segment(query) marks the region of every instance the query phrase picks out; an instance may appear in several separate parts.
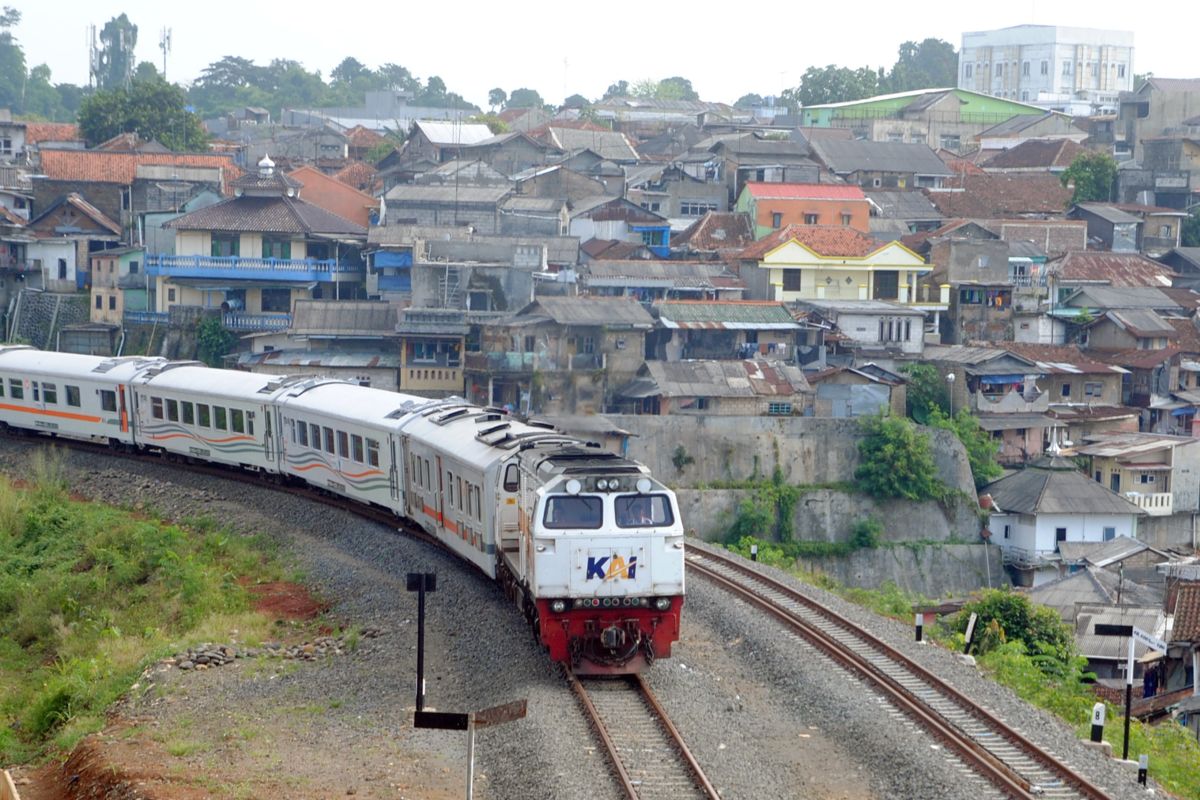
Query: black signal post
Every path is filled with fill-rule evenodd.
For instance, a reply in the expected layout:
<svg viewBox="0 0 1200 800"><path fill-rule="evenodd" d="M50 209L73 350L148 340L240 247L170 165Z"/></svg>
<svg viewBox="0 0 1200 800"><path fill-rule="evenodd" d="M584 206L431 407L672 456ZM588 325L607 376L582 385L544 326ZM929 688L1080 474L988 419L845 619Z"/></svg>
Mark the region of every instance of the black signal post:
<svg viewBox="0 0 1200 800"><path fill-rule="evenodd" d="M432 592L436 590L436 573L407 573L406 587L408 591L418 593L418 632L417 657L416 711L423 711L425 693L424 670L424 640L425 598L426 592Z"/></svg>

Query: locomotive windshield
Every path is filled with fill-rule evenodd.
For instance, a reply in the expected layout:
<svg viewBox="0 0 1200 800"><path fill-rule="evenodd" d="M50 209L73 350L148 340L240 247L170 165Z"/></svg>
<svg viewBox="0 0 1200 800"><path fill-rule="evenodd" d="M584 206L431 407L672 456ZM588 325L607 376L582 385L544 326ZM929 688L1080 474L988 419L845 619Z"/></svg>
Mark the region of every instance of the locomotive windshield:
<svg viewBox="0 0 1200 800"><path fill-rule="evenodd" d="M651 527L668 526L673 523L673 514L668 496L664 494L626 495L616 497L614 502L617 525L622 528L633 527Z"/></svg>
<svg viewBox="0 0 1200 800"><path fill-rule="evenodd" d="M599 529L603 521L603 500L598 496L552 495L547 500L543 523L546 528L555 529Z"/></svg>

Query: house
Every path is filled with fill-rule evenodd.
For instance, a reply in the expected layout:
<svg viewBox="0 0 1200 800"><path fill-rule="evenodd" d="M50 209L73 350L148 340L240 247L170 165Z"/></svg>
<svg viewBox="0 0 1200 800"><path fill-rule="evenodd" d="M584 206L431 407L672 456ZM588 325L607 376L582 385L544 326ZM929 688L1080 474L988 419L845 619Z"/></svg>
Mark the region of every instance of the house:
<svg viewBox="0 0 1200 800"><path fill-rule="evenodd" d="M1098 203L1082 203L1074 206L1069 213L1072 217L1086 221L1088 225L1088 234L1090 238L1099 242L1103 249L1118 253L1135 253L1139 251L1139 245L1142 235L1142 220L1108 204Z"/></svg>
<svg viewBox="0 0 1200 800"><path fill-rule="evenodd" d="M742 266L739 273L746 284L749 298L790 302L798 300L887 300L905 304L917 302L917 280L929 269L923 259L897 242L880 244L866 234L849 227L791 225L774 232L744 249L739 256Z"/></svg>
<svg viewBox="0 0 1200 800"><path fill-rule="evenodd" d="M1014 308L1019 305L1037 310L1046 292L1044 276L1029 257L1014 263L1010 256L1011 245L985 229L970 225L960 227L949 234L930 238L925 242L932 271L922 279L922 293L930 293L944 285L950 286L950 311L941 321L940 339L946 343L963 343L971 341L1006 341L1014 339Z"/></svg>
<svg viewBox="0 0 1200 800"><path fill-rule="evenodd" d="M1072 192L1061 184L1057 176L1047 173L964 174L942 181L941 187L924 190L930 200L944 217L978 219L1061 218L1071 200ZM1038 237L1022 235L1018 238L1039 241Z"/></svg>
<svg viewBox="0 0 1200 800"><path fill-rule="evenodd" d="M695 360L645 362L634 379L614 392L613 406L622 413L662 415L677 414L705 416L798 416L811 406L811 390L800 368L764 358L743 361Z"/></svg>
<svg viewBox="0 0 1200 800"><path fill-rule="evenodd" d="M812 159L810 146L807 142L788 138L773 138L763 134L751 132L722 136L711 141L698 143L695 149L708 154L700 164L706 171L706 177L724 182L731 203L740 195L746 182L798 183L815 184L820 180L820 166Z"/></svg>
<svg viewBox="0 0 1200 800"><path fill-rule="evenodd" d="M595 177L572 170L561 164L557 164L523 171L511 177L518 195L533 197L546 197L567 200L569 206L575 206L594 198L612 196L604 182Z"/></svg>
<svg viewBox="0 0 1200 800"><path fill-rule="evenodd" d="M1144 140L1157 138L1185 131L1184 122L1200 113L1200 79L1178 79L1150 76L1141 85L1120 97L1117 131L1117 151L1121 158L1144 163L1145 157L1143 146ZM1155 201L1161 205L1176 205L1159 200Z"/></svg>
<svg viewBox="0 0 1200 800"><path fill-rule="evenodd" d="M1182 210L1132 203L1130 204L1112 204L1117 210L1130 214L1141 221L1138 249L1145 255L1160 259L1180 244L1183 224L1187 217L1187 212Z"/></svg>
<svg viewBox="0 0 1200 800"><path fill-rule="evenodd" d="M509 131L462 146L461 158L478 159L502 175L511 176L528 169L547 164L565 152L546 142L537 140L522 131Z"/></svg>
<svg viewBox="0 0 1200 800"><path fill-rule="evenodd" d="M754 241L753 225L748 215L739 213L717 213L709 212L682 231L671 236L671 251L682 258L724 261L736 261L735 255Z"/></svg>
<svg viewBox="0 0 1200 800"><path fill-rule="evenodd" d="M537 138L563 153L572 154L588 149L604 160L619 164L637 164L641 158L632 142L624 133L600 128L592 129L583 129L556 125L552 121Z"/></svg>
<svg viewBox="0 0 1200 800"><path fill-rule="evenodd" d="M300 183L275 170L274 163L266 156L259 162L258 171L233 181L234 197L173 219L164 226L176 233L175 255L147 253L147 273L155 279L155 312L166 313L177 304L221 309L226 313L225 325L241 330L278 330L288 327L293 304L300 299L352 299L361 293L364 271L361 249L366 245L367 229L299 198Z"/></svg>
<svg viewBox="0 0 1200 800"><path fill-rule="evenodd" d="M909 305L879 300L827 299L802 299L795 302L796 308L814 312L817 318L832 327L834 333L826 339L836 338L840 348L852 353L856 364L868 359L881 360L920 357L924 350L925 311Z"/></svg>
<svg viewBox="0 0 1200 800"><path fill-rule="evenodd" d="M353 187L310 166L306 165L290 172L288 176L299 183L302 188L299 194L304 200L365 228L371 224L373 218L378 221L379 199L364 193Z"/></svg>
<svg viewBox="0 0 1200 800"><path fill-rule="evenodd" d="M492 138L493 134L486 124L424 120L418 119L412 123L401 152L401 162L416 165L424 161L439 164L461 157L468 147Z"/></svg>
<svg viewBox="0 0 1200 800"><path fill-rule="evenodd" d="M1188 579L1175 578L1172 574L1171 579L1176 585L1173 592L1169 592L1167 609L1173 616L1173 624L1169 640L1172 652L1178 652L1186 659L1190 653L1190 670L1186 670L1185 675L1190 673L1193 695L1180 705L1186 708L1186 723L1192 730L1200 731L1200 581L1195 574L1191 574ZM1195 565L1172 566L1175 571L1193 573L1197 570ZM1181 680L1178 685L1168 682L1168 688L1185 683Z"/></svg>
<svg viewBox="0 0 1200 800"><path fill-rule="evenodd" d="M991 496L992 508L988 524L994 543L1001 547L1005 564L1017 585L1035 587L1061 576L1062 557L1058 550L1062 542L1105 542L1120 536L1135 537L1138 517L1145 513L1142 509L1079 472L1073 461L1058 455L1039 458L1026 467L989 484L980 491Z"/></svg>
<svg viewBox="0 0 1200 800"><path fill-rule="evenodd" d="M800 112L803 125L849 129L856 138L880 142L924 143L930 147L960 152L984 130L1017 116L1041 117L1043 111L1032 106L964 88L931 88L882 95L856 100L805 106Z"/></svg>
<svg viewBox="0 0 1200 800"><path fill-rule="evenodd" d="M1029 599L1038 604L1055 610L1063 621L1074 627L1080 607L1132 605L1148 607L1162 604L1163 591L1142 585L1116 571L1093 565L1084 558L1071 558L1069 554L1101 548L1113 543L1137 542L1126 537L1118 537L1106 543L1060 543L1060 552L1064 554L1065 575L1038 585L1029 592Z"/></svg>
<svg viewBox="0 0 1200 800"><path fill-rule="evenodd" d="M654 327L654 320L641 304L631 298L563 297L540 297L516 313L480 323L478 350L468 350L465 361L467 398L483 405L507 406L524 413L578 414L603 412L608 393L631 380L643 362L645 334Z"/></svg>
<svg viewBox="0 0 1200 800"><path fill-rule="evenodd" d="M90 254L119 245L122 231L120 225L76 193L70 193L51 204L24 227L25 233L33 237L26 245L26 254L31 272L40 272L41 286L48 291L69 293L85 289L90 283L88 271Z"/></svg>
<svg viewBox="0 0 1200 800"><path fill-rule="evenodd" d="M400 391L428 397L444 397L465 394L465 372L464 357L467 337L472 328L457 310L408 308L401 311L395 329L400 341Z"/></svg>
<svg viewBox="0 0 1200 800"><path fill-rule="evenodd" d="M1119 536L1103 542L1069 542L1060 544L1060 554L1066 567L1072 572L1085 569L1105 571L1113 578L1124 579L1141 588L1140 595L1149 605L1161 607L1164 599L1165 581L1159 567L1171 561L1171 554L1137 539L1124 536ZM1136 604L1133 594L1122 598L1125 603ZM1118 581L1116 589L1121 592L1124 587Z"/></svg>
<svg viewBox="0 0 1200 800"><path fill-rule="evenodd" d="M761 238L783 227L792 225L848 227L863 233L869 233L870 205L861 189L852 185L772 183L747 182L739 195L735 210L747 214L754 223L756 238Z"/></svg>
<svg viewBox="0 0 1200 800"><path fill-rule="evenodd" d="M761 356L773 360L788 362L795 356L799 336L802 329L782 303L769 301L720 301L664 300L654 304L653 309L658 319L658 328L647 336L645 353L652 359L670 361L704 359L743 359Z"/></svg>
<svg viewBox="0 0 1200 800"><path fill-rule="evenodd" d="M145 249L140 247L127 247L99 251L91 255L89 272L91 281L91 305L90 322L121 326L125 311L147 311L153 309L150 293L151 282L145 270Z"/></svg>
<svg viewBox="0 0 1200 800"><path fill-rule="evenodd" d="M744 286L738 277L723 263L708 261L608 260L591 260L581 275L586 293L593 296L631 296L644 303L660 300L702 300L706 301L739 300L744 293Z"/></svg>
<svg viewBox="0 0 1200 800"><path fill-rule="evenodd" d="M1139 139L1140 161L1118 170L1116 193L1122 203L1143 203L1184 211L1194 206L1200 192L1200 137L1193 134L1180 136L1177 130L1170 135Z"/></svg>
<svg viewBox="0 0 1200 800"><path fill-rule="evenodd" d="M387 225L450 226L469 227L483 234L499 234L501 230L501 204L513 193L510 186L438 185L399 184L386 191L383 201Z"/></svg>
<svg viewBox="0 0 1200 800"><path fill-rule="evenodd" d="M1175 275L1172 282L1175 287L1196 289L1200 287L1200 247L1185 247L1177 246L1163 256L1159 261Z"/></svg>
<svg viewBox="0 0 1200 800"><path fill-rule="evenodd" d="M1100 351L1127 350L1162 350L1174 343L1180 337L1176 328L1152 309L1114 309L1105 311L1093 321L1085 325L1087 347Z"/></svg>
<svg viewBox="0 0 1200 800"><path fill-rule="evenodd" d="M831 172L847 182L864 188L912 190L922 187L936 189L955 175L928 145L923 143L857 140L818 140L811 144L814 157Z"/></svg>
<svg viewBox="0 0 1200 800"><path fill-rule="evenodd" d="M988 173L1048 173L1058 175L1065 171L1078 156L1087 152L1086 148L1068 139L1030 139L1008 149L1002 149L982 162L983 170ZM1083 131L1075 131L1082 137Z"/></svg>
<svg viewBox="0 0 1200 800"><path fill-rule="evenodd" d="M28 170L17 166L0 164L0 207L17 217L25 221L29 220L32 209L32 202L33 198L31 181Z"/></svg>
<svg viewBox="0 0 1200 800"><path fill-rule="evenodd" d="M1113 491L1119 493L1151 515L1162 516L1178 513L1195 513L1200 507L1200 440L1185 436L1131 432L1116 434L1099 433L1084 437L1083 443L1076 446L1076 453L1089 459L1089 474Z"/></svg>
<svg viewBox="0 0 1200 800"><path fill-rule="evenodd" d="M881 241L896 239L920 231L934 230L942 225L944 218L923 194L907 191L872 190L865 193L871 209L868 224L868 232Z"/></svg>
<svg viewBox="0 0 1200 800"><path fill-rule="evenodd" d="M646 209L686 224L709 213L722 213L728 211L728 198L725 186L718 182L697 178L678 165L658 165L631 167L626 183L626 198Z"/></svg>
<svg viewBox="0 0 1200 800"><path fill-rule="evenodd" d="M1070 253L1047 262L1051 297L1065 303L1075 289L1087 289L1098 297L1104 297L1103 304L1089 306L1105 308L1138 307L1122 304L1134 301L1134 296L1141 307L1144 299L1138 292L1115 291L1103 292L1103 288L1120 289L1169 288L1173 286L1174 273L1162 264L1136 253L1114 253L1088 251ZM1173 300L1169 305L1178 307ZM1101 290L1099 294L1092 290Z"/></svg>
<svg viewBox="0 0 1200 800"><path fill-rule="evenodd" d="M1161 605L1135 606L1124 602L1121 606L1082 605L1076 610L1075 629L1075 640L1080 655L1087 659L1087 669L1096 674L1098 686L1111 689L1116 697L1121 697L1127 684L1126 671L1128 667L1130 638L1096 634L1096 627L1102 625L1132 626L1158 638L1163 634L1165 621ZM1144 660L1151 649L1133 639L1134 679L1139 696L1142 689L1141 680Z"/></svg>
<svg viewBox="0 0 1200 800"><path fill-rule="evenodd" d="M814 416L836 418L874 415L880 412L902 417L906 414L906 380L900 375L872 364L866 364L859 368L844 366L830 368L805 375L816 392L814 403Z"/></svg>
<svg viewBox="0 0 1200 800"><path fill-rule="evenodd" d="M1065 162L1061 168L1065 169L1076 154L1084 150L1079 144L1087 138L1087 132L1075 126L1071 116L1060 112L1047 111L1040 115L1027 114L1017 115L982 131L975 138L981 151L1007 153L1021 148L1031 142L1035 142L1044 155L1029 157L1035 150L1028 150L1015 161L1019 163L1031 160L1042 163L1049 161L1060 163ZM984 169L991 170L989 158ZM1015 162L1009 162L1008 166L1015 166ZM1065 149L1060 145L1069 145ZM1052 152L1054 156L1046 158Z"/></svg>
<svg viewBox="0 0 1200 800"><path fill-rule="evenodd" d="M594 239L637 242L646 245L657 258L668 258L670 253L670 223L664 216L649 211L624 198L598 197L583 201L571 209L569 233L583 241Z"/></svg>

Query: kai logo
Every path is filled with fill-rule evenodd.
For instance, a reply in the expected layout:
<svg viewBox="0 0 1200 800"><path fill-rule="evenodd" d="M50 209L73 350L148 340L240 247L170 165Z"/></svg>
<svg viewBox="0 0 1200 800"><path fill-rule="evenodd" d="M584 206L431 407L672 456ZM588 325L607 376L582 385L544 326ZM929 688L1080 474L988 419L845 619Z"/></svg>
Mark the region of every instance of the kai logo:
<svg viewBox="0 0 1200 800"><path fill-rule="evenodd" d="M587 567L585 580L591 581L595 577L605 581L624 579L635 580L637 565L637 556L630 557L627 561L619 555L614 554L610 556L588 556Z"/></svg>

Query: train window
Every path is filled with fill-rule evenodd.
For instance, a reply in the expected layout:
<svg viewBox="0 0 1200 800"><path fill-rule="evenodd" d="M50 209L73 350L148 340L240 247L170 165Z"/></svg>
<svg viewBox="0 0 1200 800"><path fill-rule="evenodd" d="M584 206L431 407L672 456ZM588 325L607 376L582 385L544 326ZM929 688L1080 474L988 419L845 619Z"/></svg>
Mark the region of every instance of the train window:
<svg viewBox="0 0 1200 800"><path fill-rule="evenodd" d="M179 405L177 400L173 399L166 399L166 409L168 421L177 422L179 421Z"/></svg>
<svg viewBox="0 0 1200 800"><path fill-rule="evenodd" d="M223 407L217 406L213 406L214 422L214 427L219 430L228 430L227 419L227 410Z"/></svg>
<svg viewBox="0 0 1200 800"><path fill-rule="evenodd" d="M4 383L3 379L0 379L0 398L5 397Z"/></svg>
<svg viewBox="0 0 1200 800"><path fill-rule="evenodd" d="M194 403L187 401L182 401L182 423L189 425L195 425L194 407Z"/></svg>
<svg viewBox="0 0 1200 800"><path fill-rule="evenodd" d="M367 459L367 463L371 466L376 467L380 467L379 445L378 441L371 439L366 439Z"/></svg>
<svg viewBox="0 0 1200 800"><path fill-rule="evenodd" d="M57 389L56 384L46 383L42 384L43 399L46 404L57 404Z"/></svg>
<svg viewBox="0 0 1200 800"><path fill-rule="evenodd" d="M603 505L601 497L573 495L553 495L548 498L543 523L546 528L557 529L600 529L603 519Z"/></svg>
<svg viewBox="0 0 1200 800"><path fill-rule="evenodd" d="M101 406L102 410L116 413L117 409L116 395L115 391L109 390L100 390Z"/></svg>
<svg viewBox="0 0 1200 800"><path fill-rule="evenodd" d="M456 478L457 505L459 510L462 511L464 507L461 478Z"/></svg>
<svg viewBox="0 0 1200 800"><path fill-rule="evenodd" d="M454 505L454 487L453 478L450 472L447 469L446 474L446 488L445 490L448 497L449 504L452 508Z"/></svg>
<svg viewBox="0 0 1200 800"><path fill-rule="evenodd" d="M473 505L474 487L469 483L467 484L466 505L466 512L469 517L473 515Z"/></svg>
<svg viewBox="0 0 1200 800"><path fill-rule="evenodd" d="M202 427L211 427L211 413L210 406L206 404L197 404L197 414L198 424Z"/></svg>
<svg viewBox="0 0 1200 800"><path fill-rule="evenodd" d="M296 424L295 433L297 443L304 446L308 446L308 428L307 424L301 421Z"/></svg>
<svg viewBox="0 0 1200 800"><path fill-rule="evenodd" d="M36 380L31 382L32 398L33 402L40 402L39 388L39 384Z"/></svg>
<svg viewBox="0 0 1200 800"><path fill-rule="evenodd" d="M163 400L159 397L152 397L151 402L151 414L154 419L164 419Z"/></svg>
<svg viewBox="0 0 1200 800"><path fill-rule="evenodd" d="M230 409L231 428L234 432L241 433L245 433L245 423L244 412L240 409Z"/></svg>
<svg viewBox="0 0 1200 800"><path fill-rule="evenodd" d="M519 476L517 464L508 464L505 470L503 482L503 489L507 492L516 492L519 488Z"/></svg>
<svg viewBox="0 0 1200 800"><path fill-rule="evenodd" d="M319 450L321 445L321 431L320 426L310 423L309 427L310 431L310 444L313 449Z"/></svg>
<svg viewBox="0 0 1200 800"><path fill-rule="evenodd" d="M334 432L332 428L328 427L323 427L324 443L324 450L331 454L335 453Z"/></svg>
<svg viewBox="0 0 1200 800"><path fill-rule="evenodd" d="M14 399L23 399L23 387L21 381L17 379L13 379L9 378L10 397Z"/></svg>
<svg viewBox="0 0 1200 800"><path fill-rule="evenodd" d="M616 497L614 503L617 526L622 527L657 527L673 525L674 520L669 498L666 494L649 494L647 495L625 495Z"/></svg>
<svg viewBox="0 0 1200 800"><path fill-rule="evenodd" d="M254 411L246 412L246 431L249 435L253 436L255 431L254 430Z"/></svg>
<svg viewBox="0 0 1200 800"><path fill-rule="evenodd" d="M364 463L364 446L363 437L356 435L351 435L352 453L352 458L355 462Z"/></svg>
<svg viewBox="0 0 1200 800"><path fill-rule="evenodd" d="M349 458L350 453L349 448L349 437L347 433L343 431L337 431L337 453L339 457L345 458Z"/></svg>
<svg viewBox="0 0 1200 800"><path fill-rule="evenodd" d="M77 386L65 385L66 397L66 402L68 406L77 407L81 407L81 397L80 388Z"/></svg>
<svg viewBox="0 0 1200 800"><path fill-rule="evenodd" d="M428 489L432 488L430 477L430 463L427 458L423 460L424 486Z"/></svg>

